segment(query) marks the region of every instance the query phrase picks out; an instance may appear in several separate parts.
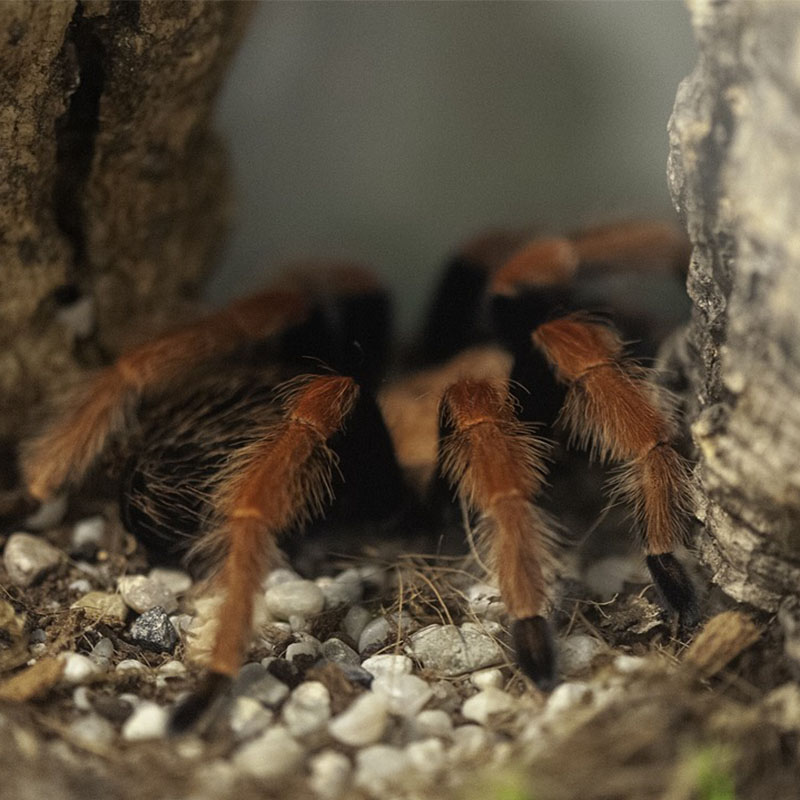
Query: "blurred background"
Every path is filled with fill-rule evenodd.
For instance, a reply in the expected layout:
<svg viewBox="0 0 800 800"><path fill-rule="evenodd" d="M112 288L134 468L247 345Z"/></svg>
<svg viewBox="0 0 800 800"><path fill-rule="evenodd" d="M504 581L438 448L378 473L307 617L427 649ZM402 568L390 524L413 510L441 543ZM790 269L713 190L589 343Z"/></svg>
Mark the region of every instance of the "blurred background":
<svg viewBox="0 0 800 800"><path fill-rule="evenodd" d="M399 328L408 333L419 321L442 261L462 240L488 226L534 226L553 233L622 216L674 217L666 186L667 124L678 82L693 69L695 53L686 7L676 0L487 3L483 2L259 3L220 100L217 125L229 142L237 193L236 225L208 294L218 302L262 285L288 261L309 257L349 258L373 265L397 297Z"/></svg>

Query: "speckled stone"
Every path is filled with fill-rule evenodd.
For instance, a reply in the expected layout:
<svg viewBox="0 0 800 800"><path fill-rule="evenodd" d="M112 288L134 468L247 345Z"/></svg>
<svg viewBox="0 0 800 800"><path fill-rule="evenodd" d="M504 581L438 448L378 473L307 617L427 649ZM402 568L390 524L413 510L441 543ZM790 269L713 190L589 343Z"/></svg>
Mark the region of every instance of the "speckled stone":
<svg viewBox="0 0 800 800"><path fill-rule="evenodd" d="M144 648L158 652L172 652L178 641L178 635L171 623L168 615L164 608L157 606L140 615L130 628L129 633L130 639Z"/></svg>

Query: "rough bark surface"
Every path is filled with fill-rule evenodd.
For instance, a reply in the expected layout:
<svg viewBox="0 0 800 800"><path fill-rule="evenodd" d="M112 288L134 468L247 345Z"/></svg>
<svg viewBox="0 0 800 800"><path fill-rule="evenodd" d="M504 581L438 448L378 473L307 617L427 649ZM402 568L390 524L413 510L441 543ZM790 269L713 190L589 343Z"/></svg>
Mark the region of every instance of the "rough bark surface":
<svg viewBox="0 0 800 800"><path fill-rule="evenodd" d="M211 105L251 8L243 3L84 0L79 2L0 3L3 56L0 62L0 337L0 437L15 438L43 397L64 387L79 371L117 350L120 331L158 309L163 313L194 293L211 266L225 228L229 202L224 154L209 127ZM86 312L77 326L68 320L79 304L92 308L95 324L86 331Z"/></svg>
<svg viewBox="0 0 800 800"><path fill-rule="evenodd" d="M688 336L688 370L692 394L693 437L699 451L698 515L705 524L699 547L716 581L731 597L774 611L783 596L797 592L800 584L800 169L800 12L795 4L691 0L689 4L700 56L694 71L679 87L670 126L669 181L674 202L685 221L694 248L688 286L694 305Z"/></svg>

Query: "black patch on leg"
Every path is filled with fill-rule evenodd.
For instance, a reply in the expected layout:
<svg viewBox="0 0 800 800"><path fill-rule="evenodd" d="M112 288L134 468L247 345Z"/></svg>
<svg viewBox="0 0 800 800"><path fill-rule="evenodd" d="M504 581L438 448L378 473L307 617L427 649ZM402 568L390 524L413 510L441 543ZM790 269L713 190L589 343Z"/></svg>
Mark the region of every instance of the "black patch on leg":
<svg viewBox="0 0 800 800"><path fill-rule="evenodd" d="M340 296L336 299L335 310L337 316L341 351L337 363L333 363L334 368L343 374L353 376L362 387L375 391L385 370L389 357L392 329L392 310L389 296L383 289L377 289L357 294Z"/></svg>
<svg viewBox="0 0 800 800"><path fill-rule="evenodd" d="M666 605L677 612L681 626L686 629L692 629L700 620L700 611L696 593L690 578L684 568L671 552L657 555L649 555L646 559L649 570L656 586Z"/></svg>
<svg viewBox="0 0 800 800"><path fill-rule="evenodd" d="M230 677L216 672L209 672L202 681L199 687L176 707L169 722L169 735L178 735L184 733L197 726L207 716L229 688L232 682Z"/></svg>
<svg viewBox="0 0 800 800"><path fill-rule="evenodd" d="M513 624L511 630L517 661L524 672L541 690L548 691L557 684L555 650L549 624L544 617L538 615L517 620Z"/></svg>

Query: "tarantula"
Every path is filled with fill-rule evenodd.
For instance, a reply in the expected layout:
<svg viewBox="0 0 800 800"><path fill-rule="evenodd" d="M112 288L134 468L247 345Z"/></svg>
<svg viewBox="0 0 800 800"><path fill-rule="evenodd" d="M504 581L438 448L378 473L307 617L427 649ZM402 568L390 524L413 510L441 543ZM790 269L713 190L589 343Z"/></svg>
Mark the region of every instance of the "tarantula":
<svg viewBox="0 0 800 800"><path fill-rule="evenodd" d="M696 621L697 607L693 585L672 551L684 536L688 470L673 446L675 427L671 412L645 370L625 355L621 337L608 322L575 308L575 288L597 269L684 267L686 244L670 227L654 223L629 223L590 230L569 238L534 238L513 234L489 234L468 244L448 265L412 360L416 370L386 383L380 382L389 356L389 300L368 271L344 265L293 271L272 287L132 349L89 379L81 394L22 450L22 470L29 494L42 502L66 486L79 484L113 439L134 427L133 452L122 473L121 511L124 524L162 557L210 553L224 595L207 678L175 716L179 729L194 722L237 672L249 640L256 591L278 555L277 539L319 518L344 521L396 518L411 507L453 504L453 490L487 548L509 616L517 660L529 678L545 688L555 680L554 652L546 619L552 550L551 524L536 504L546 471L549 447L537 430L559 423L574 443L622 466L614 491L630 502L641 525L649 570L666 603L690 626Z"/></svg>

